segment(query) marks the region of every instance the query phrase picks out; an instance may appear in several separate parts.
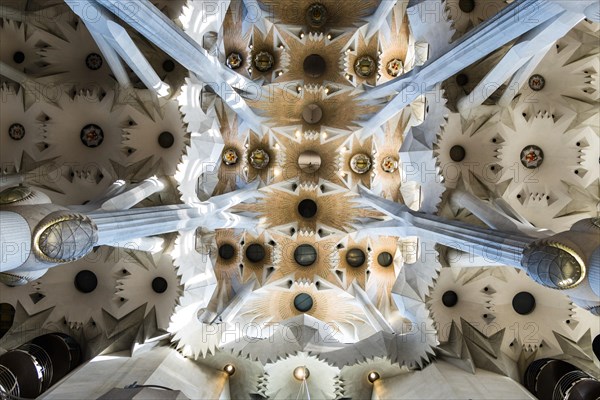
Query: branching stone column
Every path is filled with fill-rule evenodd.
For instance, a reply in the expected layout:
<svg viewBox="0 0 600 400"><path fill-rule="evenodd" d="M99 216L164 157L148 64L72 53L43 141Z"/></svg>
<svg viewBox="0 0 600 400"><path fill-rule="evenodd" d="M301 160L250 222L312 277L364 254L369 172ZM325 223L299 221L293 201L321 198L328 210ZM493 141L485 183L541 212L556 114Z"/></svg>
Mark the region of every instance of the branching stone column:
<svg viewBox="0 0 600 400"><path fill-rule="evenodd" d="M423 67L418 67L406 74L369 90L361 97L366 100L374 100L392 95L396 96L386 106L363 125L364 129L371 130L380 126L425 92L438 83L452 76L478 60L490 54L497 49L547 21L556 17L564 11L562 5L544 0L524 0L514 2L495 16L484 22L463 37L443 55L426 63Z"/></svg>
<svg viewBox="0 0 600 400"><path fill-rule="evenodd" d="M178 27L161 12L147 0L137 0L133 2L129 0L95 0L100 4L132 27L182 65L199 76L203 77L203 81L218 87L217 93L255 132L262 133L261 120L250 108L245 101L233 87L248 91L258 89L252 81L225 67L216 57L212 56L195 41ZM94 21L85 21L87 24Z"/></svg>
<svg viewBox="0 0 600 400"><path fill-rule="evenodd" d="M75 211L51 204L43 204L3 207L0 215L2 232L0 245L2 262L0 272L44 271L51 267L83 258L97 246L104 245L124 247L129 242L133 247L143 239L166 233L194 229L201 226L210 229L237 227L251 229L257 223L253 219L227 212L231 207L257 195L253 186L192 205L179 205L152 207L113 211L96 211L85 213Z"/></svg>
<svg viewBox="0 0 600 400"><path fill-rule="evenodd" d="M446 219L438 216L416 212L401 204L381 198L361 189L363 203L385 213L391 220L368 224L361 229L361 234L374 234L398 236L419 236L424 242L435 242L466 253L482 257L499 265L510 266L522 269L535 281L544 286L563 291L578 305L596 315L600 315L600 259L600 218L582 220L572 226L571 230L542 238L530 236L519 232L510 232L494 229L488 229L457 221ZM472 265L477 268L482 265Z"/></svg>

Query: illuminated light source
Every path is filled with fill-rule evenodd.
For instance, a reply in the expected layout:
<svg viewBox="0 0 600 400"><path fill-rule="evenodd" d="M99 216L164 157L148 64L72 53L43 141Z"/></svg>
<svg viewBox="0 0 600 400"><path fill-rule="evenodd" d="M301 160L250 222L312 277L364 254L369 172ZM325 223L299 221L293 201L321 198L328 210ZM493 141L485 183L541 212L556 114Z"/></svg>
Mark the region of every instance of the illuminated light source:
<svg viewBox="0 0 600 400"><path fill-rule="evenodd" d="M305 36L303 32L300 32L300 36L299 34L300 38L304 38L304 36Z"/></svg>
<svg viewBox="0 0 600 400"><path fill-rule="evenodd" d="M232 364L228 364L224 366L223 370L230 376L234 374L236 370L234 366Z"/></svg>
<svg viewBox="0 0 600 400"><path fill-rule="evenodd" d="M380 374L374 371L368 374L368 379L370 383L374 383L376 380L380 379Z"/></svg>
<svg viewBox="0 0 600 400"><path fill-rule="evenodd" d="M327 37L328 40L331 40L332 39L332 35L330 34L328 34Z"/></svg>
<svg viewBox="0 0 600 400"><path fill-rule="evenodd" d="M293 374L294 378L301 381L308 379L310 375L310 373L309 369L304 366L299 366L294 369Z"/></svg>

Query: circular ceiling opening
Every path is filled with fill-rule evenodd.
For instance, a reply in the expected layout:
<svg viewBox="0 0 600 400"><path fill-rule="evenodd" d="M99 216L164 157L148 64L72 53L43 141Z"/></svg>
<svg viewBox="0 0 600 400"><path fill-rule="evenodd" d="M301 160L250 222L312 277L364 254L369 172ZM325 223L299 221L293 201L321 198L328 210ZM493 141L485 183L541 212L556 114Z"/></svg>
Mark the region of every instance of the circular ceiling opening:
<svg viewBox="0 0 600 400"><path fill-rule="evenodd" d="M274 58L272 54L266 51L261 51L255 56L254 61L254 65L256 69L262 72L266 72L272 69L275 63Z"/></svg>
<svg viewBox="0 0 600 400"><path fill-rule="evenodd" d="M234 70L240 68L243 63L243 58L241 54L236 52L233 52L228 55L226 60L226 64L230 69Z"/></svg>
<svg viewBox="0 0 600 400"><path fill-rule="evenodd" d="M88 69L95 71L101 68L103 64L103 61L102 56L96 53L90 53L86 58L85 62Z"/></svg>
<svg viewBox="0 0 600 400"><path fill-rule="evenodd" d="M91 293L96 289L98 282L96 275L92 271L86 270L81 271L75 276L74 283L75 288L82 293Z"/></svg>
<svg viewBox="0 0 600 400"><path fill-rule="evenodd" d="M257 263L261 261L265 258L266 254L265 250L263 246L259 244L252 244L247 247L247 248L245 253L248 260L254 263Z"/></svg>
<svg viewBox="0 0 600 400"><path fill-rule="evenodd" d="M460 10L466 13L469 13L473 11L475 7L475 0L459 0L459 6Z"/></svg>
<svg viewBox="0 0 600 400"><path fill-rule="evenodd" d="M151 285L154 292L159 294L163 293L167 290L168 286L167 282L164 278L160 277L155 277L157 278L154 278Z"/></svg>
<svg viewBox="0 0 600 400"><path fill-rule="evenodd" d="M304 218L311 218L315 216L317 212L318 208L316 202L310 199L303 199L298 205L298 213Z"/></svg>
<svg viewBox="0 0 600 400"><path fill-rule="evenodd" d="M352 267L356 268L360 267L364 264L366 260L366 256L362 249L354 248L349 250L346 254L346 262Z"/></svg>
<svg viewBox="0 0 600 400"><path fill-rule="evenodd" d="M452 161L456 162L460 162L464 160L466 156L466 151L463 146L458 145L454 145L450 150L449 154Z"/></svg>
<svg viewBox="0 0 600 400"><path fill-rule="evenodd" d="M356 153L350 160L350 167L352 171L358 174L364 174L368 172L371 168L372 162L371 164L371 159L367 154L363 153Z"/></svg>
<svg viewBox="0 0 600 400"><path fill-rule="evenodd" d="M298 158L298 165L301 170L306 173L314 173L319 170L322 161L321 157L318 153L308 150L310 151L305 151L300 154Z"/></svg>
<svg viewBox="0 0 600 400"><path fill-rule="evenodd" d="M95 124L88 124L82 128L80 134L80 138L82 142L86 147L93 148L97 147L101 145L104 139L104 134L102 128Z"/></svg>
<svg viewBox="0 0 600 400"><path fill-rule="evenodd" d="M219 257L225 260L229 260L233 258L235 254L235 248L230 244L224 244L219 247L218 251Z"/></svg>
<svg viewBox="0 0 600 400"><path fill-rule="evenodd" d="M8 130L8 133L11 139L18 141L18 140L22 140L26 133L25 128L23 125L18 123L13 123L15 124L11 124Z"/></svg>
<svg viewBox="0 0 600 400"><path fill-rule="evenodd" d="M535 298L531 293L527 292L520 292L514 296L513 301L512 299L512 304L514 311L521 315L527 315L534 311L536 304Z"/></svg>
<svg viewBox="0 0 600 400"><path fill-rule="evenodd" d="M312 246L308 244L303 244L298 246L294 252L294 258L297 264L305 267L314 264L317 258L317 253L316 249Z"/></svg>
<svg viewBox="0 0 600 400"><path fill-rule="evenodd" d="M533 169L537 168L541 166L544 160L544 154L541 148L535 145L528 145L521 151L520 158L522 165L529 169Z"/></svg>
<svg viewBox="0 0 600 400"><path fill-rule="evenodd" d="M255 149L251 154L249 158L250 164L256 169L263 169L268 166L270 159L270 157L268 153L262 149Z"/></svg>
<svg viewBox="0 0 600 400"><path fill-rule="evenodd" d="M355 73L360 76L364 78L370 77L375 72L377 68L377 64L371 56L365 55L366 56L359 57L356 61L354 67Z"/></svg>
<svg viewBox="0 0 600 400"><path fill-rule="evenodd" d="M391 253L387 252L383 252L378 255L377 260L380 265L384 267L387 267L393 264L393 257Z"/></svg>
<svg viewBox="0 0 600 400"><path fill-rule="evenodd" d="M166 149L172 147L175 141L173 134L169 132L166 131L161 133L158 137L158 142L161 147Z"/></svg>
<svg viewBox="0 0 600 400"><path fill-rule="evenodd" d="M326 24L328 15L326 7L320 3L315 3L310 5L307 9L306 14L306 20L309 26L313 28L321 28Z"/></svg>
<svg viewBox="0 0 600 400"><path fill-rule="evenodd" d="M536 74L534 74L529 78L528 83L529 87L534 91L541 91L545 86L545 79L542 75Z"/></svg>
<svg viewBox="0 0 600 400"><path fill-rule="evenodd" d="M172 72L175 68L175 64L173 60L168 59L163 62L162 67L165 72Z"/></svg>
<svg viewBox="0 0 600 400"><path fill-rule="evenodd" d="M305 106L302 112L302 117L305 122L309 124L316 124L320 122L323 116L323 112L320 106L316 104L310 104Z"/></svg>
<svg viewBox="0 0 600 400"><path fill-rule="evenodd" d="M229 166L237 164L239 158L238 154L236 150L232 148L229 148L224 151L222 156L222 160L224 164Z"/></svg>
<svg viewBox="0 0 600 400"><path fill-rule="evenodd" d="M303 312L308 312L313 306L313 301L312 297L308 294L304 293L301 293L294 297L294 306L298 311Z"/></svg>
<svg viewBox="0 0 600 400"><path fill-rule="evenodd" d="M13 54L13 61L18 64L20 64L24 62L25 60L25 55L23 52L19 51L18 51Z"/></svg>
<svg viewBox="0 0 600 400"><path fill-rule="evenodd" d="M321 56L317 54L311 54L304 59L303 68L306 75L313 78L318 78L324 74L326 70L326 63L325 59Z"/></svg>
<svg viewBox="0 0 600 400"><path fill-rule="evenodd" d="M457 304L458 300L458 296L456 292L449 290L451 291L446 291L442 296L442 303L447 307L453 307Z"/></svg>

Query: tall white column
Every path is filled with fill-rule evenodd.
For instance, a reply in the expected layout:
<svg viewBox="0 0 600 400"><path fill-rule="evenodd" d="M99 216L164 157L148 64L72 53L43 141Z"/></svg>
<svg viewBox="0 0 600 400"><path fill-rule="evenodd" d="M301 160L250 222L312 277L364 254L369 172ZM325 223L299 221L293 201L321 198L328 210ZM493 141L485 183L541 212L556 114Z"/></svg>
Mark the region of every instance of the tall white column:
<svg viewBox="0 0 600 400"><path fill-rule="evenodd" d="M14 212L6 211L0 211L0 272L10 271L19 267L29 258L31 250L31 230L26 220L20 215Z"/></svg>

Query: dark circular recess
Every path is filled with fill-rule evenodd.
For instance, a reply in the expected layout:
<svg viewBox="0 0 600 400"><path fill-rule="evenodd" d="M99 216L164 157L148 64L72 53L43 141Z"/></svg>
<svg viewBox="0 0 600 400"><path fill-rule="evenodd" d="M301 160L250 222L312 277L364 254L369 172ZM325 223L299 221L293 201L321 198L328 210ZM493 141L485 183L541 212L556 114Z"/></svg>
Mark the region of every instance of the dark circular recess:
<svg viewBox="0 0 600 400"><path fill-rule="evenodd" d="M168 59L163 62L162 67L165 72L172 72L175 68L175 64L173 60L169 59Z"/></svg>
<svg viewBox="0 0 600 400"><path fill-rule="evenodd" d="M7 368L16 378L20 391L20 397L25 398L35 398L39 396L43 389L43 377L39 369L39 365L38 361L35 357L23 350L12 350L0 356L0 364Z"/></svg>
<svg viewBox="0 0 600 400"><path fill-rule="evenodd" d="M26 133L25 127L22 124L18 123L14 123L9 126L8 133L11 139L18 141L23 139Z"/></svg>
<svg viewBox="0 0 600 400"><path fill-rule="evenodd" d="M536 304L535 298L531 293L527 292L520 292L514 296L512 302L513 309L520 315L527 315L534 311Z"/></svg>
<svg viewBox="0 0 600 400"><path fill-rule="evenodd" d="M569 393L568 400L579 400L600 399L600 382L594 379L589 379L584 377L577 382L571 386L569 385L568 388ZM571 382L566 381L565 384L569 384Z"/></svg>
<svg viewBox="0 0 600 400"><path fill-rule="evenodd" d="M303 199L298 205L298 213L304 218L311 218L315 216L317 212L318 208L316 202L310 199Z"/></svg>
<svg viewBox="0 0 600 400"><path fill-rule="evenodd" d="M4 336L10 329L12 327L16 310L11 304L7 303L0 303L0 338Z"/></svg>
<svg viewBox="0 0 600 400"><path fill-rule="evenodd" d="M294 299L294 306L298 311L303 312L308 312L313 306L313 301L312 297L308 294L304 293L299 293Z"/></svg>
<svg viewBox="0 0 600 400"><path fill-rule="evenodd" d="M475 8L475 0L459 0L459 6L460 10L466 13L468 13L472 12Z"/></svg>
<svg viewBox="0 0 600 400"><path fill-rule="evenodd" d="M326 63L325 59L321 56L317 54L311 54L305 58L303 65L303 69L306 75L313 78L317 78L321 76L325 73L326 69Z"/></svg>
<svg viewBox="0 0 600 400"><path fill-rule="evenodd" d="M80 138L82 142L86 147L93 148L97 147L101 145L104 139L104 134L102 128L95 124L88 124L82 128L80 134Z"/></svg>
<svg viewBox="0 0 600 400"><path fill-rule="evenodd" d="M263 246L255 243L248 246L245 253L248 260L255 263L262 261L265 258L266 254L265 250Z"/></svg>
<svg viewBox="0 0 600 400"><path fill-rule="evenodd" d="M96 276L92 271L86 270L82 270L75 276L74 283L76 289L82 293L90 293L92 292L97 288L98 280Z"/></svg>
<svg viewBox="0 0 600 400"><path fill-rule="evenodd" d="M456 292L450 290L445 292L442 296L442 303L447 307L453 307L457 304L458 300L458 296Z"/></svg>
<svg viewBox="0 0 600 400"><path fill-rule="evenodd" d="M52 333L40 336L30 342L40 347L48 354L52 363L52 369L53 371L51 385L55 384L72 370L80 364L81 358L81 350L79 344L70 336L60 333Z"/></svg>
<svg viewBox="0 0 600 400"><path fill-rule="evenodd" d="M312 246L308 244L302 244L295 249L294 254L294 258L297 264L305 267L314 264L317 258L317 253L316 249Z"/></svg>
<svg viewBox="0 0 600 400"><path fill-rule="evenodd" d="M151 284L154 292L159 294L163 293L167 290L168 286L167 282L164 278L160 277L155 277L157 278L154 278Z"/></svg>
<svg viewBox="0 0 600 400"><path fill-rule="evenodd" d="M466 151L463 146L458 145L454 145L450 150L449 154L451 159L455 162L459 162L463 161L466 156Z"/></svg>
<svg viewBox="0 0 600 400"><path fill-rule="evenodd" d="M319 3L313 3L307 8L306 15L306 19L309 26L313 28L321 28L325 25L327 21L328 13L326 8L323 4Z"/></svg>
<svg viewBox="0 0 600 400"><path fill-rule="evenodd" d="M90 53L86 58L85 62L88 69L95 71L101 68L103 64L103 60L101 55L96 53Z"/></svg>
<svg viewBox="0 0 600 400"><path fill-rule="evenodd" d="M225 260L229 260L233 258L235 255L235 247L230 244L224 244L220 246L218 250L219 256L220 257Z"/></svg>
<svg viewBox="0 0 600 400"><path fill-rule="evenodd" d="M175 141L175 139L172 133L166 131L161 133L158 137L158 142L161 147L166 149L172 147Z"/></svg>
<svg viewBox="0 0 600 400"><path fill-rule="evenodd" d="M600 360L600 334L594 338L594 339L592 343L592 348L596 358Z"/></svg>
<svg viewBox="0 0 600 400"><path fill-rule="evenodd" d="M24 62L25 60L25 55L23 52L19 51L18 51L13 54L13 61L18 64L20 64Z"/></svg>
<svg viewBox="0 0 600 400"><path fill-rule="evenodd" d="M358 248L354 248L347 251L346 256L346 261L351 267L355 267L356 268L360 267L364 264L366 260L366 256L363 250L362 250Z"/></svg>
<svg viewBox="0 0 600 400"><path fill-rule="evenodd" d="M378 255L377 260L380 265L384 267L387 267L393 264L393 256L391 253L387 252L383 252Z"/></svg>
<svg viewBox="0 0 600 400"><path fill-rule="evenodd" d="M528 83L529 87L534 91L540 91L544 88L546 83L545 79L542 75L536 74L534 74L529 78Z"/></svg>
<svg viewBox="0 0 600 400"><path fill-rule="evenodd" d="M466 74L462 73L461 73L457 75L455 79L456 79L456 83L460 86L464 86L468 84L469 80L468 76Z"/></svg>

